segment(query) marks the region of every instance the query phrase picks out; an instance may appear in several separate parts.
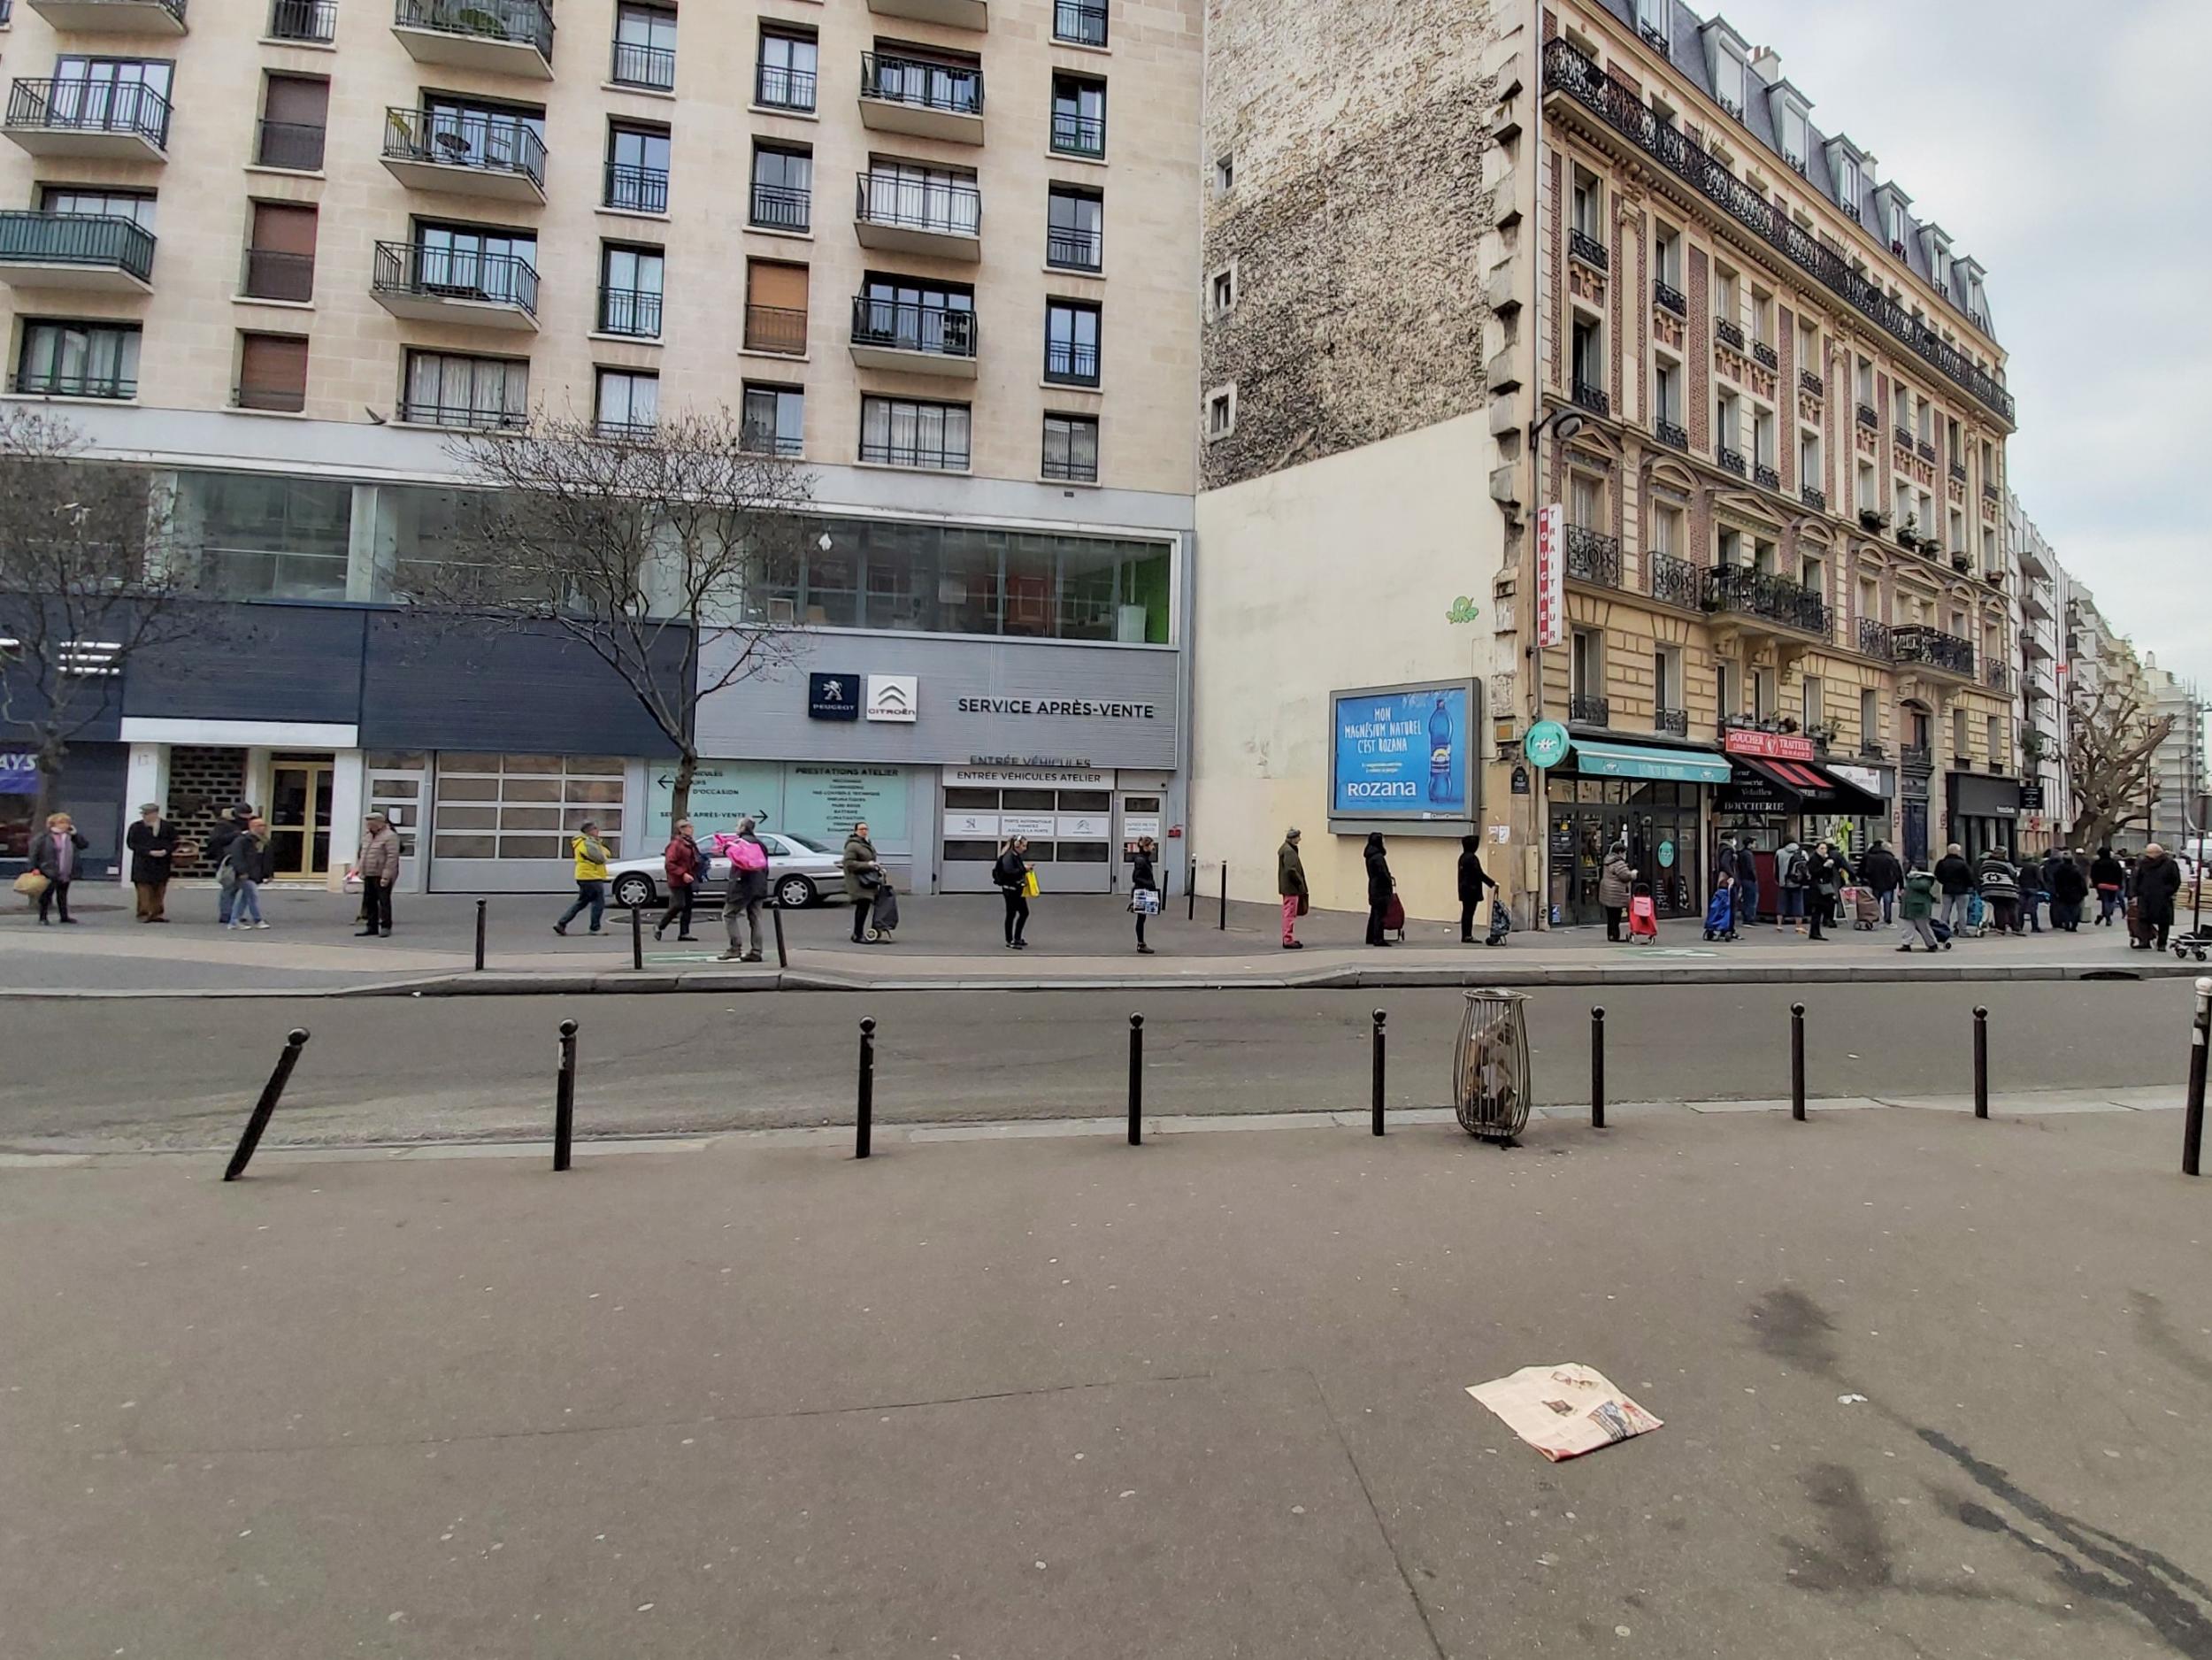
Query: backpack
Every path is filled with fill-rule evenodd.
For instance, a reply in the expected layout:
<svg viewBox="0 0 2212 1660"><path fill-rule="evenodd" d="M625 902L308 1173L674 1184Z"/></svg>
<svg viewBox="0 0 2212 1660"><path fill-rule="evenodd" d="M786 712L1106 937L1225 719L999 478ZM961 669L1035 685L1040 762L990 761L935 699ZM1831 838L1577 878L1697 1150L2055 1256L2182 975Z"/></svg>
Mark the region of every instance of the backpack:
<svg viewBox="0 0 2212 1660"><path fill-rule="evenodd" d="M730 844L729 854L733 868L741 872L764 872L768 865L768 857L764 846L756 840L740 837Z"/></svg>
<svg viewBox="0 0 2212 1660"><path fill-rule="evenodd" d="M1803 888L1809 885L1809 865L1805 854L1801 850L1793 856L1783 879L1784 885L1792 888Z"/></svg>

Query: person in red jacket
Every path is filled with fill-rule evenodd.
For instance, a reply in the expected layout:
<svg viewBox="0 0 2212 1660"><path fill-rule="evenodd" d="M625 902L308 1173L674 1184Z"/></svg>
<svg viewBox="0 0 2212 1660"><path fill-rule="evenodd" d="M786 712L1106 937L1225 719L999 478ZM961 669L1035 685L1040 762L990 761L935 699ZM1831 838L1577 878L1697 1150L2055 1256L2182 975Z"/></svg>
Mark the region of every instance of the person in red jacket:
<svg viewBox="0 0 2212 1660"><path fill-rule="evenodd" d="M679 922L679 941L690 941L695 938L692 932L694 909L698 890L707 875L706 857L695 838L693 822L687 818L677 823L664 854L664 872L670 895L665 911L653 931L657 943L672 922Z"/></svg>

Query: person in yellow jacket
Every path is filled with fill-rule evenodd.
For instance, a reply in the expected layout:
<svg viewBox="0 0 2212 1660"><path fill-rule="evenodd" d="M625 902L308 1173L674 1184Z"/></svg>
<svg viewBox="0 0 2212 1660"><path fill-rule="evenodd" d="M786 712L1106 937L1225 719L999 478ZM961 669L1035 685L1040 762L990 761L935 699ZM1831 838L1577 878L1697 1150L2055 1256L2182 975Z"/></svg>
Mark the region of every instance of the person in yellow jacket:
<svg viewBox="0 0 2212 1660"><path fill-rule="evenodd" d="M601 934L607 900L609 848L600 838L596 824L587 820L572 840L573 872L579 895L553 926L557 934L566 935L568 924L588 907L590 913L589 933Z"/></svg>

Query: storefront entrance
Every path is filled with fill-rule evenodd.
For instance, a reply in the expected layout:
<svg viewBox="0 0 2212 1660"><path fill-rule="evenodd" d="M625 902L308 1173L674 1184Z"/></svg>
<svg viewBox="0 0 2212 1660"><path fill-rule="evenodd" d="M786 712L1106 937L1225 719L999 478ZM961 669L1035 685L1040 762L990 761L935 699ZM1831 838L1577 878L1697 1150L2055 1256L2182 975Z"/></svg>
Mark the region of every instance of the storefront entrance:
<svg viewBox="0 0 2212 1660"><path fill-rule="evenodd" d="M1597 897L1607 849L1624 838L1638 880L1649 884L1661 918L1701 915L1703 903L1702 856L1700 832L1701 788L1699 785L1580 777L1555 771L1549 776L1551 895L1555 926L1601 925L1605 915Z"/></svg>
<svg viewBox="0 0 2212 1660"><path fill-rule="evenodd" d="M270 800L266 817L270 829L269 852L275 878L281 880L320 880L329 874L334 761L333 757L279 755L272 757Z"/></svg>
<svg viewBox="0 0 2212 1660"><path fill-rule="evenodd" d="M1117 878L1111 842L1115 774L1108 771L966 768L944 768L941 883L944 892L991 891L991 867L1007 840L1018 835L1028 838L1027 858L1045 891L1110 892Z"/></svg>

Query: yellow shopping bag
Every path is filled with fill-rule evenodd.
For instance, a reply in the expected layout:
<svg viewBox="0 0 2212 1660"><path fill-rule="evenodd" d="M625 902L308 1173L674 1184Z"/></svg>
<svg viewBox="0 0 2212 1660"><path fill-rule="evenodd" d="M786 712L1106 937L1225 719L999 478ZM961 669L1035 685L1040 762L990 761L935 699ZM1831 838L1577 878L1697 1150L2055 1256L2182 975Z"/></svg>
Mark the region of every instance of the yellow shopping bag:
<svg viewBox="0 0 2212 1660"><path fill-rule="evenodd" d="M1041 888L1036 872L1033 867L1025 872L1023 887L1024 895L1033 898L1041 895Z"/></svg>

